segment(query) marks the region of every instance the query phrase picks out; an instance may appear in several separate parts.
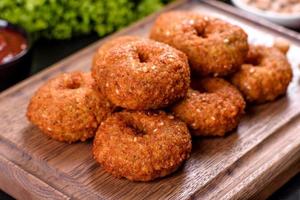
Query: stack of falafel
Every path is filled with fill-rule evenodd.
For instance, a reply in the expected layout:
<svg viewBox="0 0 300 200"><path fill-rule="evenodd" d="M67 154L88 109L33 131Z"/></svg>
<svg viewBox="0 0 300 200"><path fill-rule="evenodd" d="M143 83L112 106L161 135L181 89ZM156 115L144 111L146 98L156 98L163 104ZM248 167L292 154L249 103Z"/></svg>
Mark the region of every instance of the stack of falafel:
<svg viewBox="0 0 300 200"><path fill-rule="evenodd" d="M223 136L237 127L246 105L245 100L250 103L262 103L274 100L285 93L292 78L292 70L285 55L287 48L281 48L249 45L247 41L247 35L241 28L218 19L200 15L192 12L176 11L160 15L153 26L150 35L150 39L133 36L125 36L114 39L102 45L95 54L92 65L92 73L74 72L61 74L45 83L34 95L29 104L27 114L28 119L45 133L56 140L72 143L78 141L84 141L94 136L93 151L94 157L106 171L117 177L123 177L135 181L148 181L168 175L178 169L190 155L192 147L191 136Z"/></svg>

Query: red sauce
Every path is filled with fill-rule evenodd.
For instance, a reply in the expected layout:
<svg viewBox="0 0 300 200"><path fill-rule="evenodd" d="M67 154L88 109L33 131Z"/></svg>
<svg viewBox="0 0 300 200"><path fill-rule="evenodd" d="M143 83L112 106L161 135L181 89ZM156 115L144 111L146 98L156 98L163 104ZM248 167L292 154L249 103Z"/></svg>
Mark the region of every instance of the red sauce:
<svg viewBox="0 0 300 200"><path fill-rule="evenodd" d="M27 43L25 38L19 33L15 31L8 28L0 28L0 64L9 62L11 60L16 56L25 50L26 50L27 46Z"/></svg>

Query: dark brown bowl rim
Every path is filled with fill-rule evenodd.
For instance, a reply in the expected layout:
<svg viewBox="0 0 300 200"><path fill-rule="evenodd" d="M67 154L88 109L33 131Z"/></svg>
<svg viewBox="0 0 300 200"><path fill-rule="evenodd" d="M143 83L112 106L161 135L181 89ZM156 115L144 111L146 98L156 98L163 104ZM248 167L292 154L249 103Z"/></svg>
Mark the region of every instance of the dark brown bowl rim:
<svg viewBox="0 0 300 200"><path fill-rule="evenodd" d="M31 40L29 35L24 29L19 26L9 22L6 20L0 19L0 29L5 28L7 28L17 32L21 34L25 39L27 44L27 48L12 58L10 61L0 64L0 68L4 68L8 67L13 63L17 61L23 57L27 54L28 54L30 49L31 49Z"/></svg>

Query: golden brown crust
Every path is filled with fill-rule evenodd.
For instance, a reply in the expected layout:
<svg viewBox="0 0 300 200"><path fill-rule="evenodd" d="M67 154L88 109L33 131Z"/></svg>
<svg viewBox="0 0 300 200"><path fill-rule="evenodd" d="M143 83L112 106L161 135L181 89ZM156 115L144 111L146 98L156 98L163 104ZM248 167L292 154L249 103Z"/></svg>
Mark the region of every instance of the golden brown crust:
<svg viewBox="0 0 300 200"><path fill-rule="evenodd" d="M172 115L168 115L161 111L160 112L138 111L133 112L123 111L124 112L115 113L108 117L100 126L96 134L93 147L94 158L99 162L106 171L117 177L124 177L130 180L137 181L148 181L165 176L173 172L189 157L192 145L191 142L191 137L185 124L179 120L175 119Z"/></svg>
<svg viewBox="0 0 300 200"><path fill-rule="evenodd" d="M167 45L147 39L140 38L136 40L118 44L108 50L103 58L98 60L92 68L92 75L97 82L101 92L106 95L109 100L116 105L125 108L135 110L142 110L162 108L184 97L188 89L190 81L190 73L187 58L183 53Z"/></svg>
<svg viewBox="0 0 300 200"><path fill-rule="evenodd" d="M245 103L243 98L239 91L232 85L223 79L217 78L207 78L193 83L192 85L194 89L189 89L187 96L184 100L173 107L171 109L175 116L186 122L191 129L192 135L199 136L224 136L228 132L236 128L238 124L245 107Z"/></svg>
<svg viewBox="0 0 300 200"><path fill-rule="evenodd" d="M238 70L240 66L243 62L248 50L247 35L241 28L218 19L210 18L192 12L176 11L165 13L158 17L150 33L150 38L162 42L166 43L184 52L188 57L191 68L201 76L213 75L216 76L224 76L232 73Z"/></svg>
<svg viewBox="0 0 300 200"><path fill-rule="evenodd" d="M272 47L260 46L251 46L245 63L241 67L240 71L239 71L233 75L231 80L234 85L241 91L245 98L249 102L258 103L262 103L275 100L279 96L285 94L288 86L292 78L292 70L290 65L285 55L281 51L276 48Z"/></svg>
<svg viewBox="0 0 300 200"><path fill-rule="evenodd" d="M110 49L119 45L120 44L124 44L128 42L135 41L139 39L139 37L135 36L122 36L108 41L101 45L99 49L98 49L94 55L92 62L92 67L97 66L97 63L101 62L101 61L104 57L105 53L109 51Z"/></svg>
<svg viewBox="0 0 300 200"><path fill-rule="evenodd" d="M113 106L96 91L95 83L90 74L91 73L73 72L71 73L65 73L57 76L47 82L37 90L31 99L27 111L27 116L30 121L41 129L44 133L57 140L71 143L79 140L84 141L89 138L93 137L100 123L106 116L112 112Z"/></svg>

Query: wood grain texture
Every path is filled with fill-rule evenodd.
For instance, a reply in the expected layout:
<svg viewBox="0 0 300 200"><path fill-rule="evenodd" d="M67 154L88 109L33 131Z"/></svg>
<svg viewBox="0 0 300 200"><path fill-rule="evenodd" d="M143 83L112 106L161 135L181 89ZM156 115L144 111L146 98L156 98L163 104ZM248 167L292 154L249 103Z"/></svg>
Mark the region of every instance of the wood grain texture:
<svg viewBox="0 0 300 200"><path fill-rule="evenodd" d="M65 71L82 70L89 70L93 53L104 40L98 42L67 58L16 86L2 93L0 99L0 187L17 198L30 199L64 199L68 198L79 199L229 199L263 199L288 180L292 176L300 170L300 89L299 84L300 42L292 33L285 36L293 42L287 58L293 63L294 78L286 96L272 103L247 108L247 112L237 130L224 138L195 138L193 142L193 152L191 157L179 171L165 178L147 183L130 182L124 179L117 179L104 172L98 164L92 159L91 148L91 141L71 145L51 140L28 122L25 117L26 108L29 100L35 90L46 80L54 75ZM235 14L232 9L222 5L217 8L214 2L201 3L190 1L180 1L168 7L164 11L172 9L192 10L221 18L244 28L249 35L249 42L271 45L275 37L284 36L283 29L278 30L276 26L260 26L263 22L257 23ZM120 32L105 39L109 39L118 35L136 35L147 36L154 19L157 13Z"/></svg>

